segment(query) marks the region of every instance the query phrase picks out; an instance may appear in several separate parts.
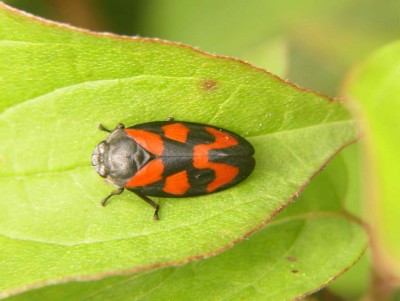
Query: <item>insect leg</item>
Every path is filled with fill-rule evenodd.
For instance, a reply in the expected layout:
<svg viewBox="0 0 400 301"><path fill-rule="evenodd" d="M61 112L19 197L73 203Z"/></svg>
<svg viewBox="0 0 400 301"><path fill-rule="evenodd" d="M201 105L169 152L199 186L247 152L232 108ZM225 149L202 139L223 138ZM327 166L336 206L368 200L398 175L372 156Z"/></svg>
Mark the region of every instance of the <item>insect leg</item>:
<svg viewBox="0 0 400 301"><path fill-rule="evenodd" d="M99 130L104 131L109 133L113 132L112 131L108 129L101 124L99 124L98 127Z"/></svg>
<svg viewBox="0 0 400 301"><path fill-rule="evenodd" d="M105 127L101 124L99 124L98 127L99 130L104 131L110 133L114 131L112 130L110 130ZM125 128L124 124L120 123L121 124L118 124L114 130L119 129L125 129Z"/></svg>
<svg viewBox="0 0 400 301"><path fill-rule="evenodd" d="M101 201L101 205L104 206L105 206L106 203L112 196L119 195L124 191L124 188L118 188L118 189L113 191L105 198Z"/></svg>
<svg viewBox="0 0 400 301"><path fill-rule="evenodd" d="M136 191L132 190L129 190L134 193L139 197L150 205L155 209L154 215L153 216L154 220L159 220L158 213L159 208L159 204L158 204L152 200L148 197Z"/></svg>

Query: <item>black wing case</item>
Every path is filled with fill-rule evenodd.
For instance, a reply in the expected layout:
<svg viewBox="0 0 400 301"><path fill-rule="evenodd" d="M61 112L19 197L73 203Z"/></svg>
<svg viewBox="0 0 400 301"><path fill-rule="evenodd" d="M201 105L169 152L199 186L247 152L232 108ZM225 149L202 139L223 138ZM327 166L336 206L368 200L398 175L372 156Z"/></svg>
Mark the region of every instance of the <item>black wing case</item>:
<svg viewBox="0 0 400 301"><path fill-rule="evenodd" d="M237 184L249 176L253 170L255 165L253 146L246 140L233 132L212 126L197 123L170 121L160 121L136 125L130 128L148 131L156 134L162 137L164 148L163 154L159 157L163 160L164 168L162 180L140 188L130 189L144 195L162 197L185 197L202 195L224 190ZM224 144L224 140L230 138L235 141L235 145ZM165 128L174 129L177 123L179 131L167 130ZM207 153L206 158L201 154ZM186 132L186 137L182 134L182 132Z"/></svg>

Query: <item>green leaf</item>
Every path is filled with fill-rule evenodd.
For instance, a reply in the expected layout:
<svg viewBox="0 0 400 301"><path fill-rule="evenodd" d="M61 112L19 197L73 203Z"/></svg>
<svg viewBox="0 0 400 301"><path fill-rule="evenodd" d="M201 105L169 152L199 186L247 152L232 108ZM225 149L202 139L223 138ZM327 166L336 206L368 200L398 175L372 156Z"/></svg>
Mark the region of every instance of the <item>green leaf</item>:
<svg viewBox="0 0 400 301"><path fill-rule="evenodd" d="M343 208L355 215L364 218L364 205L363 184L363 168L361 159L362 147L359 143L352 145L344 150L333 159L328 168L330 181L335 189L331 191L325 190L326 195L334 193L341 203ZM345 300L358 300L369 293L369 288L372 282L372 277L371 256L370 252L366 252L352 268L329 286L329 290L340 296Z"/></svg>
<svg viewBox="0 0 400 301"><path fill-rule="evenodd" d="M85 279L182 263L221 252L264 225L301 192L312 176L318 172L334 154L355 139L353 120L341 103L299 88L268 73L239 61L203 53L186 46L157 40L123 37L85 32L25 15L0 3L0 185L2 189L0 219L0 283L4 295L31 287L72 279ZM98 202L114 188L104 183L90 166L90 155L94 147L105 135L95 129L100 122L111 128L120 122L130 125L143 122L166 119L170 114L176 119L212 124L232 130L248 138L256 148L256 169L249 179L240 185L224 192L199 198L177 199L156 199L161 203L160 222L152 222L152 210L135 196L125 193L103 209ZM347 227L348 221L338 216L338 227ZM292 226L300 231L304 224L297 219Z"/></svg>
<svg viewBox="0 0 400 301"><path fill-rule="evenodd" d="M190 263L185 266L161 269L134 275L116 276L101 280L88 282L73 282L38 289L7 299L7 301L42 300L107 300L111 299L124 300L289 300L306 295L322 287L349 268L361 255L367 243L366 236L361 226L341 213L341 203L346 195L348 179L345 174L349 171L343 163L342 156L337 156L324 171L317 176L295 203L285 209L279 219L273 221L265 228L233 248L215 257Z"/></svg>
<svg viewBox="0 0 400 301"><path fill-rule="evenodd" d="M224 253L211 259L191 263L181 267L172 267L132 276L118 276L94 282L74 282L27 293L6 300L76 300L80 299L95 300L193 300L291 300L319 288L333 279L326 275L336 275L342 272L343 267L352 265L366 245L366 238L362 229L359 225L349 222L347 218L338 214L317 214L301 216L279 223L274 223L256 234L251 239Z"/></svg>
<svg viewBox="0 0 400 301"><path fill-rule="evenodd" d="M400 42L398 41L387 46L377 52L359 68L348 88L349 94L357 103L360 109L361 119L365 134L366 156L364 160L367 164L368 184L366 196L368 197L368 216L373 227L371 229L380 260L378 269L387 270L386 273L393 274L400 278L400 224L399 220L400 212L399 198L400 192L398 183L400 176L400 161L399 157L400 141L398 130L400 123L399 113L400 109Z"/></svg>

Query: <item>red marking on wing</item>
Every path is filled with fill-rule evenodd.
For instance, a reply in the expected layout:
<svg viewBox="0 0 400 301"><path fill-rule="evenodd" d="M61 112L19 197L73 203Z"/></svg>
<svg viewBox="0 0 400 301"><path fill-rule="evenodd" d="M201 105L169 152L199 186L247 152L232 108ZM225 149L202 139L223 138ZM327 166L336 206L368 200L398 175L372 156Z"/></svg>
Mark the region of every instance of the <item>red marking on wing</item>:
<svg viewBox="0 0 400 301"><path fill-rule="evenodd" d="M164 170L164 165L161 159L154 159L147 164L141 169L126 183L125 187L129 188L132 187L139 187L148 185L161 180L162 178L162 174Z"/></svg>
<svg viewBox="0 0 400 301"><path fill-rule="evenodd" d="M131 137L141 146L151 153L155 155L162 155L164 148L163 142L161 137L157 134L148 131L135 129L125 129L125 133L127 134Z"/></svg>
<svg viewBox="0 0 400 301"><path fill-rule="evenodd" d="M231 147L237 145L238 141L228 134L213 128L209 127L204 128L215 137L214 143L208 144L202 144L196 145L193 149L193 164L195 168L202 169L210 169L214 170L215 174L215 178L212 182L208 184L206 188L208 192L212 192L221 186L230 182L237 176L239 172L239 168L223 163L217 163L209 161L209 151L215 149L221 149Z"/></svg>
<svg viewBox="0 0 400 301"><path fill-rule="evenodd" d="M184 143L187 141L187 137L189 132L189 130L187 127L180 123L173 123L175 124L171 124L163 126L162 128L166 137L170 139L178 141Z"/></svg>
<svg viewBox="0 0 400 301"><path fill-rule="evenodd" d="M240 170L236 167L227 164L221 163L209 163L209 168L213 169L215 171L215 175L216 177L212 182L208 184L206 188L208 192L211 192L215 190L221 186L228 183L234 179L238 174Z"/></svg>
<svg viewBox="0 0 400 301"><path fill-rule="evenodd" d="M215 141L211 144L208 145L210 150L211 149L219 149L226 148L237 145L238 143L239 142L230 135L222 131L220 131L214 128L208 127L206 125L205 129L215 137Z"/></svg>
<svg viewBox="0 0 400 301"><path fill-rule="evenodd" d="M166 178L166 181L164 186L163 189L164 192L173 194L177 195L181 195L185 194L190 187L190 186L187 175L187 171L185 170L180 172L179 172L172 175Z"/></svg>

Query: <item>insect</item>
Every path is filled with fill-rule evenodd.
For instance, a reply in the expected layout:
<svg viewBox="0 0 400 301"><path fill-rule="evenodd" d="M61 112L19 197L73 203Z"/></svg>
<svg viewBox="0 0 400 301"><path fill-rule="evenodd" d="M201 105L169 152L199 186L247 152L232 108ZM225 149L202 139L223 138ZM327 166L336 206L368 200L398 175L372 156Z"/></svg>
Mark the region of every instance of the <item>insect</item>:
<svg viewBox="0 0 400 301"><path fill-rule="evenodd" d="M242 137L230 131L209 125L199 123L175 121L171 118L167 121L158 121L139 124L129 127L119 124L112 132L101 125L98 128L111 134L95 148L91 158L91 163L99 175L118 188L101 201L101 205L105 205L111 196L119 195L126 189L132 192L149 204L155 209L154 219L158 220L159 205L148 196L177 198L204 195L224 190L237 184L249 176L254 169L255 163L253 146Z"/></svg>

